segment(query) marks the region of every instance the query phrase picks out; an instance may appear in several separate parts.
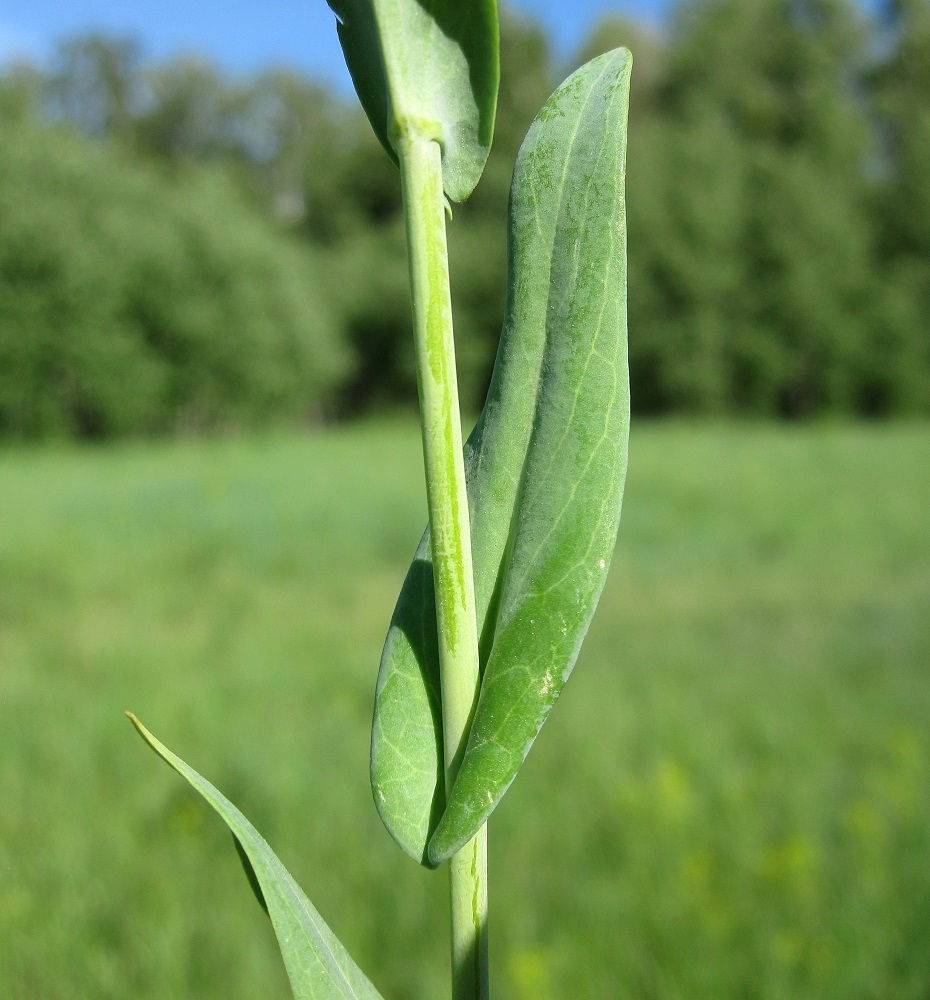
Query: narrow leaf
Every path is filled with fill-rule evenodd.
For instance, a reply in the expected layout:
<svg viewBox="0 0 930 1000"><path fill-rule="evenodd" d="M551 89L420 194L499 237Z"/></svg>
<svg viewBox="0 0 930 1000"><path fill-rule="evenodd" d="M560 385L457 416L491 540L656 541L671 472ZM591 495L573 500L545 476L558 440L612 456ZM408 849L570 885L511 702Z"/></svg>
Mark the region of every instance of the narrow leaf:
<svg viewBox="0 0 930 1000"><path fill-rule="evenodd" d="M631 58L624 49L594 59L564 82L535 119L518 156L510 193L508 307L488 401L465 450L471 512L475 589L481 635L483 683L464 759L447 804L443 790L438 665L429 540L424 536L402 589L382 655L372 736L372 787L381 818L402 848L420 863L434 865L450 855L481 827L513 779L571 671L603 586L616 539L627 460L629 397L626 344L626 234L624 200L626 125Z"/></svg>
<svg viewBox="0 0 930 1000"><path fill-rule="evenodd" d="M131 712L126 713L142 737L157 754L192 785L224 820L232 833L244 867L257 897L270 916L278 941L295 1000L379 1000L380 996L352 959L265 841L237 808L211 784L157 740Z"/></svg>
<svg viewBox="0 0 930 1000"><path fill-rule="evenodd" d="M232 837L235 849L249 884L257 901L266 914L270 916L265 898L256 874L247 854L238 838L233 833Z"/></svg>
<svg viewBox="0 0 930 1000"><path fill-rule="evenodd" d="M444 191L452 201L464 201L473 190L484 168L493 135L499 75L498 13L496 0L327 0L339 20L338 35L360 100L377 136L396 163L398 157L395 136L412 127L441 142Z"/></svg>

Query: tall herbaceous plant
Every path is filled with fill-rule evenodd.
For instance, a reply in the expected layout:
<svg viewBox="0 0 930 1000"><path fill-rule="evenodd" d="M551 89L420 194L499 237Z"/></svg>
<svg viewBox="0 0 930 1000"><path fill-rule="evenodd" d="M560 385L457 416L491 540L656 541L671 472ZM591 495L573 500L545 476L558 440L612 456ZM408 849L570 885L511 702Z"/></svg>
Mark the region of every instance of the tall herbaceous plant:
<svg viewBox="0 0 930 1000"><path fill-rule="evenodd" d="M627 457L629 398L626 334L626 236L624 199L626 126L631 57L622 49L598 57L573 74L551 96L528 131L514 167L508 218L508 288L505 320L487 403L463 448L459 415L446 239L450 203L466 200L481 176L492 139L499 73L496 0L330 0L349 70L372 127L400 172L406 222L429 523L401 589L380 661L371 742L371 783L376 806L391 836L408 856L430 869L448 865L452 916L452 997L457 1000L488 997L487 820L508 789L571 672L606 578L618 527ZM231 829L251 885L274 926L294 995L299 1000L380 996L261 837L231 802L130 717L146 742L209 801Z"/></svg>

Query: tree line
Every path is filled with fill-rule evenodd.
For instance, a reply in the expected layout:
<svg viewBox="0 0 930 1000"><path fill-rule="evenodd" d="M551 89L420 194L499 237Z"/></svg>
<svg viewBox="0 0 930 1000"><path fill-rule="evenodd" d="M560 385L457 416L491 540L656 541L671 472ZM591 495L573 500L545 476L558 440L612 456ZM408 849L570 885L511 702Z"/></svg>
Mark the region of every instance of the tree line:
<svg viewBox="0 0 930 1000"><path fill-rule="evenodd" d="M87 35L65 41L48 65L8 67L0 84L0 438L173 433L335 418L413 404L415 389L399 179L354 103L293 72L278 70L235 80L199 57L152 64L132 41ZM631 380L636 412L804 418L824 414L887 416L927 414L930 402L930 0L893 0L868 17L854 0L693 0L680 4L662 32L617 16L601 21L569 65L560 64L538 24L506 15L502 29L503 72L495 143L483 181L449 226L458 355L464 405L476 412L488 383L503 311L506 276L506 210L512 162L529 122L560 78L585 59L622 43L635 54L628 173Z"/></svg>

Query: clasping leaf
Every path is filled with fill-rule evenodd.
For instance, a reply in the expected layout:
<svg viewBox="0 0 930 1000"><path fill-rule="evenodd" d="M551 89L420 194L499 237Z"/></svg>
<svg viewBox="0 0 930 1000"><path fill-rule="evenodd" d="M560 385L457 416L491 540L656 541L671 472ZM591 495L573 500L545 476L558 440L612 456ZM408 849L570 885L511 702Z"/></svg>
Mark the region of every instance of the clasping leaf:
<svg viewBox="0 0 930 1000"><path fill-rule="evenodd" d="M629 401L626 337L626 230L624 200L626 127L631 56L618 49L583 66L560 86L537 116L518 155L510 194L508 306L489 396L480 419L465 448L483 679L465 753L451 794L443 788L437 642L429 538L424 536L402 589L382 655L372 736L372 787L380 815L397 842L415 859L434 866L459 849L482 825L510 785L572 669L603 587L616 539L627 460Z"/></svg>
<svg viewBox="0 0 930 1000"><path fill-rule="evenodd" d="M398 159L397 135L411 128L439 142L442 148L443 185L446 194L453 202L466 200L482 174L493 134L499 76L499 34L497 0L327 0L339 20L338 33L348 67L361 102L377 136L394 160Z"/></svg>

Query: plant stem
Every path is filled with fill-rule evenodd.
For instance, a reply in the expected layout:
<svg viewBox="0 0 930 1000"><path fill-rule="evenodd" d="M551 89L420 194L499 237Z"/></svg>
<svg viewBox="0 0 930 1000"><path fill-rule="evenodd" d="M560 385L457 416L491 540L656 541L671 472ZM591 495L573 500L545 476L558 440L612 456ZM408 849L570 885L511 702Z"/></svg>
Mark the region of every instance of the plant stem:
<svg viewBox="0 0 930 1000"><path fill-rule="evenodd" d="M480 684L478 644L469 520L455 364L440 145L433 137L409 126L397 143L401 168L414 319L418 382L440 652L441 690L446 789L451 790L465 746ZM487 920L487 846L485 827L450 862L453 1000L488 1000Z"/></svg>

